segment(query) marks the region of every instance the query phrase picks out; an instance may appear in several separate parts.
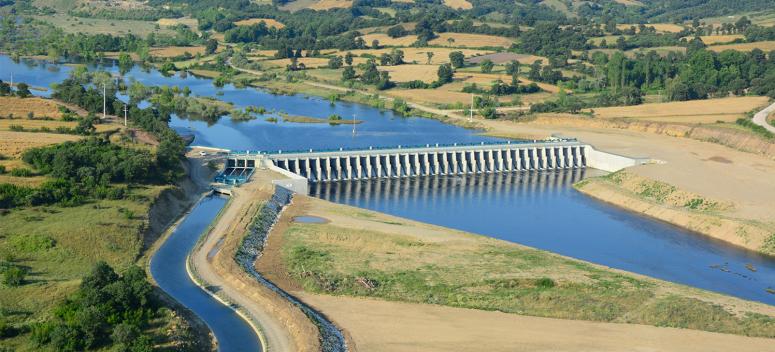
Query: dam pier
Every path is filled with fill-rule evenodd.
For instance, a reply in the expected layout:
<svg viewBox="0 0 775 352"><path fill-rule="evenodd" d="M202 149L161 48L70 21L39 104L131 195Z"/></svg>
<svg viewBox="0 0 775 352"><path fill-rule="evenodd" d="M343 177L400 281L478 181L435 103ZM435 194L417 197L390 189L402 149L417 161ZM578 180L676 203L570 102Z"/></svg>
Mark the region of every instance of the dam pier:
<svg viewBox="0 0 775 352"><path fill-rule="evenodd" d="M255 168L268 168L286 175L287 179L274 181L279 185L299 193L308 194L308 183L390 178L401 178L442 175L464 175L537 170L553 170L592 167L607 171L614 171L637 164L638 160L597 151L592 146L573 139L551 139L540 141L514 141L491 143L413 146L409 147L400 146L384 148L321 150L263 152L259 151L232 151L227 154L224 171L219 177L219 182L237 184L243 182L250 176Z"/></svg>

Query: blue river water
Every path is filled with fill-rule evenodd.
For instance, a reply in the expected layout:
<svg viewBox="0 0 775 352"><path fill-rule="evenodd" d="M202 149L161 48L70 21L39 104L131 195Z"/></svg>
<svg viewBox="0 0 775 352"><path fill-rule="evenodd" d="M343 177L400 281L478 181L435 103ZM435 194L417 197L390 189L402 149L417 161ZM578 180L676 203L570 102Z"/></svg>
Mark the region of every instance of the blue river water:
<svg viewBox="0 0 775 352"><path fill-rule="evenodd" d="M588 170L584 173L576 172L510 174L497 176L472 176L461 178L421 178L403 181L387 180L334 183L315 188L313 195L334 201L507 240L612 267L756 301L775 304L775 295L767 292L767 288L775 288L775 259L748 251L598 202L575 191L571 186L572 182L594 174L596 170ZM471 131L428 119L401 116L362 105L338 102L332 106L327 100L317 97L274 95L252 88L240 89L230 86L215 88L208 79L192 77L166 77L155 71L145 71L135 68L125 76L148 85L188 86L195 95L216 97L241 107L254 105L291 114L325 117L332 113L363 120L353 138L351 125L330 126L326 124L272 123L260 118L247 122L233 122L227 116L212 124L175 117L170 124L180 132L195 135L194 144L222 147L231 149L286 150L434 144L439 143L470 143L496 140ZM34 65L14 62L0 55L0 79L6 80L12 70L16 81L25 81L34 86L44 86L65 79L71 67L60 65ZM117 67L105 66L108 71L117 72Z"/></svg>

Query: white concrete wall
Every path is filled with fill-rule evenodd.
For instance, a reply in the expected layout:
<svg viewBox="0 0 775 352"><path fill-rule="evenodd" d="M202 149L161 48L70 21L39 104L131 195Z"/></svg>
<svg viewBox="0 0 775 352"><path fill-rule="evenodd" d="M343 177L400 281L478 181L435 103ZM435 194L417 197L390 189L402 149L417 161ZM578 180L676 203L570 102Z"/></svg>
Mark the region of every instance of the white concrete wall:
<svg viewBox="0 0 775 352"><path fill-rule="evenodd" d="M597 169L610 172L614 172L630 167L646 163L645 161L640 159L636 159L614 154L600 151L595 149L591 146L586 146L584 154L587 162L586 166Z"/></svg>
<svg viewBox="0 0 775 352"><path fill-rule="evenodd" d="M274 165L272 161L266 163L269 170L279 173L287 177L283 179L273 180L272 184L285 188L299 194L308 195L309 193L309 187L307 178L304 177L287 170L281 168Z"/></svg>

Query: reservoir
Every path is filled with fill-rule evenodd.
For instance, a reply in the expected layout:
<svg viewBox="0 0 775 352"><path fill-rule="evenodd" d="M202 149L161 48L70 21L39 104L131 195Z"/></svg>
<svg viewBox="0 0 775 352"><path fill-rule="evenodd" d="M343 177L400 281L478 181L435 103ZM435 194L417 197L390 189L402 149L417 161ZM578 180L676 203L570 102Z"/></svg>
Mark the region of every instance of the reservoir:
<svg viewBox="0 0 775 352"><path fill-rule="evenodd" d="M320 198L510 241L611 267L764 303L775 304L775 295L767 292L767 288L775 288L775 259L748 251L598 202L574 190L571 184L586 177L601 175L598 171L589 169L552 172L539 172L342 182L314 185L312 194ZM275 95L251 88L239 89L227 84L224 88L213 87L211 80L193 77L165 77L156 71L134 68L124 76L127 81L134 79L148 85L188 86L195 95L215 97L242 107L252 105L290 114L325 118L333 112L347 119L354 115L365 122L356 126L355 135L349 125L312 124L264 121L267 114L249 122L235 122L226 117L213 121L190 120L174 116L170 125L181 133L195 135L194 144L234 149L264 151L407 146L440 143L474 143L498 140L480 135L475 131L448 125L436 120L404 116L357 104L338 102L332 105L328 100L318 97ZM67 77L70 66L27 62L15 63L5 56L0 56L0 79L7 80L12 69L16 81L24 81L33 86L46 86ZM118 68L107 66L107 70L118 73ZM48 92L32 92L43 95Z"/></svg>

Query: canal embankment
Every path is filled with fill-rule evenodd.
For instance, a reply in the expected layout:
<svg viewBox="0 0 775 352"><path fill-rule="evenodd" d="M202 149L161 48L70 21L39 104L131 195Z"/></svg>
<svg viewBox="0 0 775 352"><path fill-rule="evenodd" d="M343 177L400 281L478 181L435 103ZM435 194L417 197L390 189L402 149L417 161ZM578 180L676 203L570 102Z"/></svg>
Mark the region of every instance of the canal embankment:
<svg viewBox="0 0 775 352"><path fill-rule="evenodd" d="M321 351L320 335L318 329L301 310L247 273L235 259L237 253L256 216L266 202L270 200L273 194L273 188L270 181L259 173L253 176L255 180L232 190L231 200L200 244L191 255L190 265L200 279L217 294L243 311L257 324L270 351Z"/></svg>

